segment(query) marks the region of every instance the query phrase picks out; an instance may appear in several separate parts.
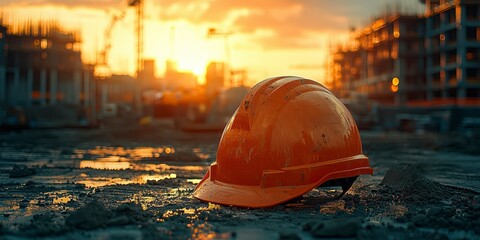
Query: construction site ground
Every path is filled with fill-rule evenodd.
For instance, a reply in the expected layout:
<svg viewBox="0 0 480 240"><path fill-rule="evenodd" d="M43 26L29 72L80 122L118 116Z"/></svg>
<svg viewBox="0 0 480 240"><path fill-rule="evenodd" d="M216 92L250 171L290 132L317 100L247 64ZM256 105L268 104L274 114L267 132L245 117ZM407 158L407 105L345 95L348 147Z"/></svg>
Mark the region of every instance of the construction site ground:
<svg viewBox="0 0 480 240"><path fill-rule="evenodd" d="M216 157L216 149L221 133L186 133L178 131L163 123L140 127L135 122L114 121L95 129L45 129L0 132L0 239L232 239L303 239L326 238L389 239L480 239L480 145L478 139L468 139L455 134L443 135L432 133L409 133L374 131L362 131L364 152L370 159L374 172L372 176L360 176L345 196L339 200L329 200L342 191L336 188L322 188L313 190L300 199L266 209L249 209L216 205L199 201L192 196L194 188Z"/></svg>

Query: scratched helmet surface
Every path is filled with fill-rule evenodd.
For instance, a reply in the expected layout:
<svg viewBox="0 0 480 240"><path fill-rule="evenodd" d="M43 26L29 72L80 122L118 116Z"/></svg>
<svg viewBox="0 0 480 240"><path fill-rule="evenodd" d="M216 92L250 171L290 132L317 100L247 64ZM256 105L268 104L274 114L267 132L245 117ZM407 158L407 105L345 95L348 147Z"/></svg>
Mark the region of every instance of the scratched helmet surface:
<svg viewBox="0 0 480 240"><path fill-rule="evenodd" d="M256 208L273 206L301 196L314 188L330 183L346 183L348 189L356 177L362 174L372 174L373 170L370 166L368 158L363 154L361 141L358 129L352 116L345 106L326 88L315 81L298 77L276 77L264 80L250 89L225 128L218 147L216 160L209 169L194 191L194 197L204 201L233 206Z"/></svg>

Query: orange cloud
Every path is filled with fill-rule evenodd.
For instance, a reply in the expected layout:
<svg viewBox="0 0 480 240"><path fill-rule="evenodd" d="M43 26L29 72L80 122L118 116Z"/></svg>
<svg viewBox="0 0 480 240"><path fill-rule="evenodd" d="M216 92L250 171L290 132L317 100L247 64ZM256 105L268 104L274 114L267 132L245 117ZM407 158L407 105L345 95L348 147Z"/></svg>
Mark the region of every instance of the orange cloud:
<svg viewBox="0 0 480 240"><path fill-rule="evenodd" d="M307 48L318 46L309 39L315 33L345 33L351 25L362 26L372 18L372 14L382 11L387 3L402 4L410 8L419 8L419 12L423 11L422 5L416 0L397 1L393 0L365 0L361 1L355 0L330 1L324 0L222 0L144 0L147 6L146 11L147 17L167 21L175 21L180 20L189 22L193 24L214 27L222 26L238 34L252 34L260 30L267 30L273 33L268 36L252 36L252 39L265 48ZM1 5L5 6L12 5L56 5L68 7L80 7L102 9L126 9L127 0L79 0L75 1L55 0L3 0Z"/></svg>
<svg viewBox="0 0 480 240"><path fill-rule="evenodd" d="M242 1L216 0L209 1L195 0L169 0L162 1L159 16L162 20L186 20L192 23L201 24L220 24L227 25L236 33L252 34L259 30L267 29L273 31L272 36L254 37L266 48L296 48L313 47L318 46L310 41L304 41L313 32L334 33L345 32L351 25L362 26L368 19L372 18L372 14L381 10L390 0L381 1L375 0L367 0L361 1L353 0L331 1L309 0L246 0ZM404 1L413 8L422 6L416 0ZM234 15L239 11L243 13Z"/></svg>
<svg viewBox="0 0 480 240"><path fill-rule="evenodd" d="M54 5L61 6L70 7L74 8L74 7L97 8L121 8L126 4L126 0L79 0L77 1L69 0L15 0L2 0L1 6L17 5L30 6Z"/></svg>

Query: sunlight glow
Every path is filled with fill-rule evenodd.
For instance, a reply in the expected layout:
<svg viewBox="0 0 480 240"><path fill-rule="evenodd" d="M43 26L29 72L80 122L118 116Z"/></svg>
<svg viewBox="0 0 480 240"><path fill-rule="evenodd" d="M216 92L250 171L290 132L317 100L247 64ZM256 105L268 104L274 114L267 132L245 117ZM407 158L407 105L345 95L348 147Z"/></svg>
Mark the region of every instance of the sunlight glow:
<svg viewBox="0 0 480 240"><path fill-rule="evenodd" d="M144 24L144 59L155 59L157 77L163 77L165 70L165 62L170 59L178 63L178 70L184 72L190 72L196 75L200 84L205 82L206 67L210 61L230 62L232 69L245 69L247 73L247 85L252 85L266 78L277 75L298 75L314 79L323 83L324 69L293 69L288 66L302 64L307 65L322 64L327 51L326 36L331 34L315 35L308 34L299 43L309 47L294 48L282 48L281 44L291 44L286 39L290 36L283 36L275 29L270 26L255 28L250 32L246 32L236 27L234 23L239 18L251 16L258 14L258 9L248 8L239 8L232 11L222 19L199 23L190 21L184 16L185 11L191 13L189 17L203 17L202 13L208 10L208 2L194 2L185 7L179 3L171 5L168 9L162 9L157 5L147 7L152 9L147 9ZM117 22L111 31L111 46L107 61L111 73L105 71L104 75L117 74L124 74L135 75L135 11L121 4L113 5L107 9L82 7L68 7L64 5L52 3L26 6L17 4L9 5L7 16L12 17L12 22L46 19L57 21L68 30L77 31L81 34L81 48L83 61L91 64L98 63L100 53L105 47L105 32L113 16L125 10L125 17ZM292 8L275 8L272 13L277 20L281 21L301 15L303 6L299 5ZM215 38L207 38L207 32L208 28L218 28L232 33L228 37L228 45L223 37ZM165 19L158 15L152 15L156 11L168 15L180 14L177 19ZM40 39L37 44L44 47L49 45ZM227 44L230 54L227 60ZM66 46L71 49L76 46Z"/></svg>

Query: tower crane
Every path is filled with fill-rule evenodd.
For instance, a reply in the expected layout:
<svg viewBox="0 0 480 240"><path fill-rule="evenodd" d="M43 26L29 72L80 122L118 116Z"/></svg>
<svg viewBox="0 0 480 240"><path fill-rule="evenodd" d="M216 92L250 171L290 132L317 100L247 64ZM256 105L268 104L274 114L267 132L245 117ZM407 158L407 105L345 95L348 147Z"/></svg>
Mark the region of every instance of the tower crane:
<svg viewBox="0 0 480 240"><path fill-rule="evenodd" d="M207 38L213 38L211 37L219 36L223 37L224 41L225 53L225 59L227 67L230 70L226 70L229 82L230 87L239 86L244 86L244 84L246 80L247 75L247 71L244 69L234 70L232 67L231 55L228 38L233 33L229 31L222 31L215 28L209 28L207 34Z"/></svg>
<svg viewBox="0 0 480 240"><path fill-rule="evenodd" d="M135 108L140 116L142 113L142 107L143 109L141 97L142 91L141 73L143 70L143 29L144 7L144 0L128 0L128 7L135 7L137 17L136 22L136 41L137 45L136 54L136 72L137 84L135 84Z"/></svg>
<svg viewBox="0 0 480 240"><path fill-rule="evenodd" d="M112 15L112 17L104 33L104 45L103 49L100 53L99 59L97 60L96 69L96 75L100 77L108 77L111 75L111 71L110 67L108 63L108 57L110 52L111 46L111 35L114 27L118 21L122 20L125 16L125 12L123 11L118 15Z"/></svg>
<svg viewBox="0 0 480 240"><path fill-rule="evenodd" d="M104 36L104 48L100 54L100 64L104 65L108 65L108 55L111 48L111 37L112 31L116 23L121 20L125 17L125 13L124 11L119 14L121 15L113 15L110 22L105 31Z"/></svg>
<svg viewBox="0 0 480 240"><path fill-rule="evenodd" d="M136 70L137 76L139 72L143 70L143 29L144 7L144 0L128 0L128 6L133 7L135 7L137 17L136 22L136 39L137 43L136 56Z"/></svg>

